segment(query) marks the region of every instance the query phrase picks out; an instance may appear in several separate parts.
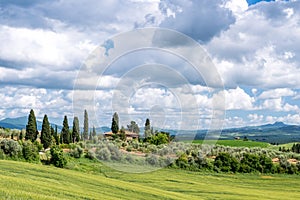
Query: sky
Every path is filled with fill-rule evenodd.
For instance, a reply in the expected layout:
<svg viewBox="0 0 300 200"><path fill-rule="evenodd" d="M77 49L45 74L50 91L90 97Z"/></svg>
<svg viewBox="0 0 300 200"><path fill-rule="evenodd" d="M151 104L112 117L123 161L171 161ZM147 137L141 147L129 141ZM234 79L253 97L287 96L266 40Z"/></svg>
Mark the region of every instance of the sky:
<svg viewBox="0 0 300 200"><path fill-rule="evenodd" d="M300 2L296 0L257 1L235 0L149 0L109 1L87 0L80 1L54 0L0 0L0 119L27 116L32 108L39 120L46 113L52 123L62 124L64 114L69 117L69 124L75 114L82 121L84 108L88 110L90 117L90 126L110 126L113 112L119 112L121 125L125 126L133 119L142 127L146 118L150 118L153 126L164 128L191 129L213 127L215 117L223 118L216 125L225 128L257 125L281 121L291 125L300 123L300 41ZM107 61L109 57L137 45L140 37L133 31L149 27L160 28L177 32L166 37L158 34L149 35L152 47L161 47L154 49L141 49L120 55L99 74L99 64ZM207 55L211 68L199 74L186 57L199 59L199 55ZM182 34L191 39L191 43L179 43L178 35ZM212 83L219 76L223 87ZM201 53L193 51L198 45L202 47ZM116 44L118 38L121 42Z"/></svg>

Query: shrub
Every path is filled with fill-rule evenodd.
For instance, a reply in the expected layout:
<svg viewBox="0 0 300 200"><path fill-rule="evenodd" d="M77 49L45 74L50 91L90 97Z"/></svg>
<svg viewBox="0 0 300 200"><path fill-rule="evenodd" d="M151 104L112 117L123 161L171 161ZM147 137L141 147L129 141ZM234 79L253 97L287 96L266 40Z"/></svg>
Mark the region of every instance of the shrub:
<svg viewBox="0 0 300 200"><path fill-rule="evenodd" d="M81 157L83 153L83 149L79 146L75 147L75 148L71 150L70 155L75 158L80 158Z"/></svg>
<svg viewBox="0 0 300 200"><path fill-rule="evenodd" d="M96 158L96 155L94 151L90 149L90 151L89 149L85 156L87 158L93 160Z"/></svg>
<svg viewBox="0 0 300 200"><path fill-rule="evenodd" d="M9 139L5 139L0 142L0 147L6 156L7 156L13 159L17 159L22 158L22 146L16 141Z"/></svg>
<svg viewBox="0 0 300 200"><path fill-rule="evenodd" d="M111 154L109 150L107 149L109 148L103 148L98 151L97 149L96 155L99 160L107 161L111 159Z"/></svg>
<svg viewBox="0 0 300 200"><path fill-rule="evenodd" d="M159 161L158 157L152 154L150 156L146 157L146 162L151 165L154 166L155 166L159 165Z"/></svg>
<svg viewBox="0 0 300 200"><path fill-rule="evenodd" d="M62 168L66 166L67 162L67 160L61 148L57 146L53 146L50 151L51 155L51 161L50 161L54 166Z"/></svg>
<svg viewBox="0 0 300 200"><path fill-rule="evenodd" d="M0 149L0 159L5 159L6 157L6 156L2 149Z"/></svg>
<svg viewBox="0 0 300 200"><path fill-rule="evenodd" d="M23 144L23 156L26 161L31 162L36 162L40 161L39 153L38 149L39 148L30 141L25 141Z"/></svg>

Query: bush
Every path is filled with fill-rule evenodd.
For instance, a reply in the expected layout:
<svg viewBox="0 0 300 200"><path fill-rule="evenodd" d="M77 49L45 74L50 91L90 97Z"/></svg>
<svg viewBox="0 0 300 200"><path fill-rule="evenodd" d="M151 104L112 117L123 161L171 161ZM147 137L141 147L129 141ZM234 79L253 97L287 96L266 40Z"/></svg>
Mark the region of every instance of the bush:
<svg viewBox="0 0 300 200"><path fill-rule="evenodd" d="M39 154L38 147L35 145L30 141L25 141L23 144L23 156L26 161L31 162L39 162L40 160Z"/></svg>
<svg viewBox="0 0 300 200"><path fill-rule="evenodd" d="M97 157L96 156L95 152L91 149L89 150L88 151L85 156L87 158L93 160Z"/></svg>
<svg viewBox="0 0 300 200"><path fill-rule="evenodd" d="M50 161L54 166L62 168L66 166L67 162L67 160L62 150L62 149L57 146L53 146L50 151L51 155L51 159Z"/></svg>
<svg viewBox="0 0 300 200"><path fill-rule="evenodd" d="M83 153L83 149L79 146L75 147L75 148L71 150L70 155L75 158L80 158L81 157Z"/></svg>
<svg viewBox="0 0 300 200"><path fill-rule="evenodd" d="M0 149L0 159L4 159L3 160L7 157L6 156L2 149Z"/></svg>
<svg viewBox="0 0 300 200"><path fill-rule="evenodd" d="M96 155L99 160L105 161L109 161L111 158L111 154L109 150L107 149L109 148L103 148L99 150L97 150Z"/></svg>
<svg viewBox="0 0 300 200"><path fill-rule="evenodd" d="M22 158L22 146L16 141L9 139L5 139L0 142L0 147L6 156L7 156L13 159L17 159Z"/></svg>

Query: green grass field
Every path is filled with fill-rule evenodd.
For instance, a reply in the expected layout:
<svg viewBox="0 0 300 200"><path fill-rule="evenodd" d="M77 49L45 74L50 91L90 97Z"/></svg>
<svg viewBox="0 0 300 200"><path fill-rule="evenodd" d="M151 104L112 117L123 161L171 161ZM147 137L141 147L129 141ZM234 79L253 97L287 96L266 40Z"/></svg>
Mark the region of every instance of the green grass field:
<svg viewBox="0 0 300 200"><path fill-rule="evenodd" d="M72 169L61 169L50 166L20 162L0 160L0 198L3 199L300 199L300 176L278 175L267 176L244 174L223 174L199 172L190 172L181 170L169 169L163 169L149 173L135 174L122 173L108 168L96 162L84 161L73 162L68 166Z"/></svg>
<svg viewBox="0 0 300 200"><path fill-rule="evenodd" d="M202 145L203 141L205 144L215 144L227 146L234 147L258 147L265 148L270 146L270 144L269 143L253 141L233 140L204 140L194 140L193 143L201 143Z"/></svg>

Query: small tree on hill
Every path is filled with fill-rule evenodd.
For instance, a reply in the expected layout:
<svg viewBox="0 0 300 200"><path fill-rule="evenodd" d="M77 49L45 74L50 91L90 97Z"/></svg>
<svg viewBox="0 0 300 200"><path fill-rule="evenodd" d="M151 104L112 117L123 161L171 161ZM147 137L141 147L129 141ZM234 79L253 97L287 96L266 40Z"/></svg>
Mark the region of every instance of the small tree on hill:
<svg viewBox="0 0 300 200"><path fill-rule="evenodd" d="M147 117L145 124L145 128L144 129L145 131L144 132L145 138L151 137L152 133L151 135L151 128L150 121Z"/></svg>
<svg viewBox="0 0 300 200"><path fill-rule="evenodd" d="M69 144L70 142L70 137L69 133L70 135L68 121L67 116L64 116L63 126L61 134L62 142L62 143Z"/></svg>
<svg viewBox="0 0 300 200"><path fill-rule="evenodd" d="M44 149L46 149L51 146L52 140L52 138L50 126L47 115L44 115L42 127L41 134L41 142L43 145Z"/></svg>
<svg viewBox="0 0 300 200"><path fill-rule="evenodd" d="M28 122L26 126L26 132L25 139L27 140L31 140L33 142L37 139L38 133L36 119L35 115L33 110L31 108L30 113L28 117Z"/></svg>
<svg viewBox="0 0 300 200"><path fill-rule="evenodd" d="M80 138L80 137L79 133L80 135L79 121L78 117L75 116L73 120L73 124L72 135L73 142L72 140L73 143L78 142L79 142Z"/></svg>
<svg viewBox="0 0 300 200"><path fill-rule="evenodd" d="M88 120L88 115L87 110L84 110L84 123L83 138L84 140L88 140L89 129Z"/></svg>
<svg viewBox="0 0 300 200"><path fill-rule="evenodd" d="M114 134L118 133L119 129L119 118L117 113L115 112L112 119L112 123L111 128L113 134L114 132Z"/></svg>

